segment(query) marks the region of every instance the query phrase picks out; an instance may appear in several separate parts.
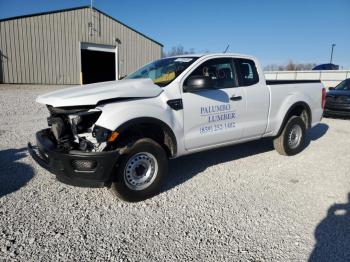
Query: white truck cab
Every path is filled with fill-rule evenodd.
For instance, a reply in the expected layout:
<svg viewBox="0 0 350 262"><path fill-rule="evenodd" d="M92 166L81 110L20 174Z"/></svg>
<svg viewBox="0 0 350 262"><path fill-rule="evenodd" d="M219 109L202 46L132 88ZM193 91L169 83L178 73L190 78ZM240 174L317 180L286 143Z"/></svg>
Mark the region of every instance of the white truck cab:
<svg viewBox="0 0 350 262"><path fill-rule="evenodd" d="M70 184L82 186L111 186L120 198L129 201L138 201L152 196L158 192L167 173L167 159L213 148L259 139L263 137L272 137L276 150L283 155L295 155L303 149L306 130L321 121L325 102L325 90L319 81L266 81L257 59L251 56L235 54L206 54L170 57L155 61L145 66L121 80L74 87L49 93L38 97L37 102L47 105L50 112L48 123L50 128L37 132L37 148L28 143L29 152L40 165L54 173L60 181Z"/></svg>

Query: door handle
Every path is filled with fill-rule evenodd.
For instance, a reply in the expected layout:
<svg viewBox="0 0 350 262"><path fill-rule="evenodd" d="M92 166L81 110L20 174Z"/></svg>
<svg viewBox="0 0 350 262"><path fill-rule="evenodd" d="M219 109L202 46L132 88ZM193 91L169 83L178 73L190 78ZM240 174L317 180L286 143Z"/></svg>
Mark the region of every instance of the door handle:
<svg viewBox="0 0 350 262"><path fill-rule="evenodd" d="M242 100L242 96L236 96L234 95L230 97L230 100L235 101L237 101Z"/></svg>

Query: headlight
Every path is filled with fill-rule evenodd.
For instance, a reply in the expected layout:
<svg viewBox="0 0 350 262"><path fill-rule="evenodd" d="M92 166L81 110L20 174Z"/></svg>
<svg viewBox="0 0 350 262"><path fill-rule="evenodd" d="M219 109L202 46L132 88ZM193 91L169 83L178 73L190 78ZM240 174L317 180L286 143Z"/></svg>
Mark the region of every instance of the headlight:
<svg viewBox="0 0 350 262"><path fill-rule="evenodd" d="M112 131L108 129L104 128L100 126L95 125L93 130L92 133L93 137L97 139L95 140L99 143L106 142L113 142L118 137L119 133L115 131Z"/></svg>
<svg viewBox="0 0 350 262"><path fill-rule="evenodd" d="M105 128L95 125L92 133L93 137L95 137L98 143L106 142L109 136L111 135L112 131L109 130Z"/></svg>

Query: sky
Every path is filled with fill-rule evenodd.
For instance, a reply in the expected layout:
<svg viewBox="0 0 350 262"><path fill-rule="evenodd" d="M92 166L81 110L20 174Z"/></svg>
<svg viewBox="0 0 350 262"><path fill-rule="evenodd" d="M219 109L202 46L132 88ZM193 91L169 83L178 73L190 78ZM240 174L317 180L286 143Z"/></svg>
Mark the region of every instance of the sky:
<svg viewBox="0 0 350 262"><path fill-rule="evenodd" d="M326 63L330 62L331 44L335 44L333 59L333 63L340 65L340 68L350 69L350 0L248 0L179 0L173 1L147 0L93 0L93 6L163 44L165 53L174 46L181 45L188 50L192 48L198 53L202 53L206 51L215 52L223 52L228 44L229 46L228 52L249 54L258 57L264 66L271 64L283 65L292 60L297 63ZM90 0L0 0L0 19L10 17L86 5L90 5Z"/></svg>

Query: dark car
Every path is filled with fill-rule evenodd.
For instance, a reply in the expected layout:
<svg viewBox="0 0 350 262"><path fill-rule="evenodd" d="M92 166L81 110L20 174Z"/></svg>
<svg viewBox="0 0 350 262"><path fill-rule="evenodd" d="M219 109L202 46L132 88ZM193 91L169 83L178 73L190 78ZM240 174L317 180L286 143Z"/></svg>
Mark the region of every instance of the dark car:
<svg viewBox="0 0 350 262"><path fill-rule="evenodd" d="M323 64L315 66L312 70L339 70L339 65L331 64L333 63L329 63L327 64Z"/></svg>
<svg viewBox="0 0 350 262"><path fill-rule="evenodd" d="M326 103L324 113L325 116L346 116L350 117L350 78L345 80L340 83L334 88L329 88L329 90L326 95Z"/></svg>

